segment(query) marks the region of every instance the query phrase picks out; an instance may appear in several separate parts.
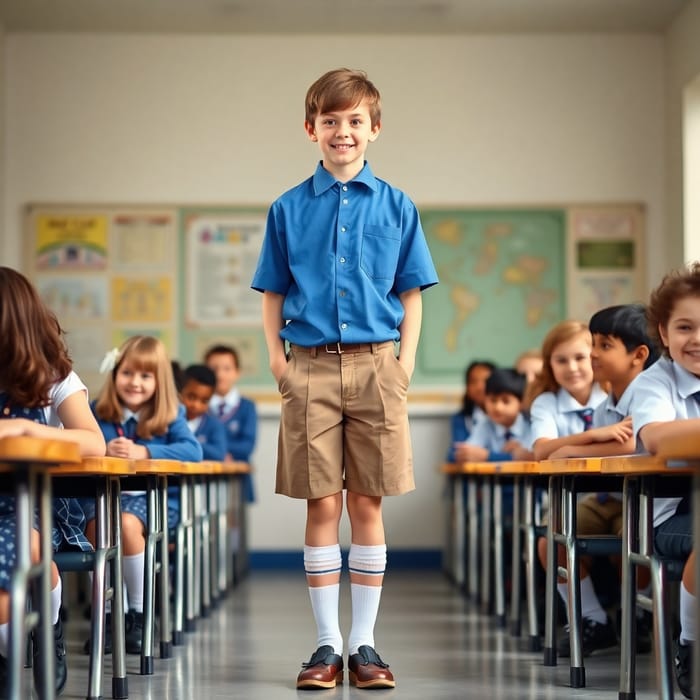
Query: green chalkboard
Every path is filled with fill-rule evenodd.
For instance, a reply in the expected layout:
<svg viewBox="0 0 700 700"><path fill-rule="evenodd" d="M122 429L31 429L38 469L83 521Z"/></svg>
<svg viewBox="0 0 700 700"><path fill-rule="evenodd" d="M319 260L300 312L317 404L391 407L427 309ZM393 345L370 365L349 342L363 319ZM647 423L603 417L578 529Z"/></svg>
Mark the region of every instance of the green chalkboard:
<svg viewBox="0 0 700 700"><path fill-rule="evenodd" d="M424 316L415 383L439 384L463 381L463 369L474 358L488 359L500 365L512 365L520 351L540 347L544 335L552 325L566 316L565 285L566 213L563 209L529 210L443 209L422 208L420 214L441 283L424 294Z"/></svg>

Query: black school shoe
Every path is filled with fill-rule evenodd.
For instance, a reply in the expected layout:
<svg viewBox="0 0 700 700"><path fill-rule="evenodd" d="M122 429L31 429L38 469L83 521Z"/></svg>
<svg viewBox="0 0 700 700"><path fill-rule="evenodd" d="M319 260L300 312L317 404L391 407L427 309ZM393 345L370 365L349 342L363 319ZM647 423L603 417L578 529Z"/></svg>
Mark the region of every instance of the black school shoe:
<svg viewBox="0 0 700 700"><path fill-rule="evenodd" d="M6 700L7 696L7 688L8 674L7 661L6 657L0 655L0 700Z"/></svg>
<svg viewBox="0 0 700 700"><path fill-rule="evenodd" d="M59 614L59 620L53 627L54 644L55 686L57 695L61 694L67 682L67 671L66 650L62 622ZM39 646L38 642L35 638L33 648L33 665L32 669L34 678L35 690L40 689L41 679L41 672L39 660Z"/></svg>
<svg viewBox="0 0 700 700"><path fill-rule="evenodd" d="M678 640L675 644L674 667L677 683L682 694L687 698L692 698L692 652L693 648L691 644L684 645Z"/></svg>
<svg viewBox="0 0 700 700"><path fill-rule="evenodd" d="M604 624L599 623L589 618L583 618L582 625L582 652L584 657L589 656L596 651L616 646L618 642L615 626L611 619L608 616ZM565 630L565 634L559 641L557 652L558 656L563 658L570 657L570 645L569 628L567 624Z"/></svg>
<svg viewBox="0 0 700 700"><path fill-rule="evenodd" d="M142 612L131 609L126 614L125 637L125 645L127 653L140 655L142 650L142 639L144 623L144 617Z"/></svg>

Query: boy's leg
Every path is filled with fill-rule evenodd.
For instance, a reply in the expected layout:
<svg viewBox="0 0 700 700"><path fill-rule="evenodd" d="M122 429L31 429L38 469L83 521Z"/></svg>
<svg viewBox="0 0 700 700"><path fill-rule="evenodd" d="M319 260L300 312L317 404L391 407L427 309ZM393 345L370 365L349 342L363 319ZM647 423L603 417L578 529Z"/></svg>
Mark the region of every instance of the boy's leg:
<svg viewBox="0 0 700 700"><path fill-rule="evenodd" d="M342 563L339 542L338 529L342 508L342 492L331 496L307 501L307 518L304 551L304 564L312 608L317 627L317 648L309 662L305 664L297 679L297 688L331 688L342 681L343 667L342 658L343 642L339 624L339 588Z"/></svg>
<svg viewBox="0 0 700 700"><path fill-rule="evenodd" d="M386 548L381 507L382 498L357 494L349 491L347 495L347 506L351 523L352 539L348 561L351 582L352 620L349 642L349 669L351 683L359 687L394 687L395 683L392 673L374 650L374 629L378 612L386 563Z"/></svg>

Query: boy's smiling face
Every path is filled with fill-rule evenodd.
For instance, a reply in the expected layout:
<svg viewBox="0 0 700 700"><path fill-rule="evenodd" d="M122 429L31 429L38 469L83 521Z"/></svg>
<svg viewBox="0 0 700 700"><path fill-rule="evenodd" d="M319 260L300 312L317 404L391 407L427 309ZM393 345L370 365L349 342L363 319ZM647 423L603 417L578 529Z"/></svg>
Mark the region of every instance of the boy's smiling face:
<svg viewBox="0 0 700 700"><path fill-rule="evenodd" d="M660 326L659 333L664 344L668 349L668 353L675 362L696 376L700 377L700 297L692 296L687 296L676 301L666 327Z"/></svg>
<svg viewBox="0 0 700 700"><path fill-rule="evenodd" d="M323 166L340 181L347 182L358 174L362 169L368 144L376 139L380 130L380 123L372 125L370 113L366 100L362 100L359 104L349 108L336 110L318 115L313 124L305 121L305 127L307 134L311 140L318 143L323 156Z"/></svg>

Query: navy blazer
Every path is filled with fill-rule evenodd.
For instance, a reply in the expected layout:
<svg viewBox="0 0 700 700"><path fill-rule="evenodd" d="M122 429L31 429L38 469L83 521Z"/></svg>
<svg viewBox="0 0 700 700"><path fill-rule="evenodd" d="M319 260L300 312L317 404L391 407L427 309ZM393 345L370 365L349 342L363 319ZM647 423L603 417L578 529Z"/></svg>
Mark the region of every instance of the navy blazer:
<svg viewBox="0 0 700 700"><path fill-rule="evenodd" d="M201 461L203 453L202 448L187 424L184 407L179 405L177 417L169 424L165 433L161 435L155 435L147 440L137 437L134 442L147 448L151 459L169 459L183 461ZM107 442L117 438L124 432L124 425L102 420L96 416L99 425ZM95 405L93 401L91 405L94 413Z"/></svg>
<svg viewBox="0 0 700 700"><path fill-rule="evenodd" d="M203 452L203 460L222 461L225 459L227 450L226 437L226 432L223 424L210 414L206 413L201 416L201 420L194 434L202 448Z"/></svg>

